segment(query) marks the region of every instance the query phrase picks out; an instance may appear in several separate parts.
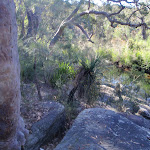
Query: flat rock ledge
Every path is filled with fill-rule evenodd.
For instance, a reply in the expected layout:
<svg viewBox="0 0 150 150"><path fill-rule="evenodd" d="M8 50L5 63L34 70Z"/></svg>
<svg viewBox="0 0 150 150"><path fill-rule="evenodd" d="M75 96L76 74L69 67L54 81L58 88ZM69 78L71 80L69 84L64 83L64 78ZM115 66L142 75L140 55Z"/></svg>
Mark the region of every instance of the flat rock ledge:
<svg viewBox="0 0 150 150"><path fill-rule="evenodd" d="M125 117L121 115L110 110L108 110L101 108L90 108L92 109L87 109L80 113L78 117L76 119L71 128L60 143L55 149L56 150L150 150L150 130L140 126L131 121Z"/></svg>
<svg viewBox="0 0 150 150"><path fill-rule="evenodd" d="M47 102L43 104L43 107L45 107L49 109L48 115L45 116L40 120L32 125L31 130L32 134L30 134L25 145L25 150L39 150L40 147L45 144L53 140L55 136L65 125L65 110L64 106L56 102Z"/></svg>

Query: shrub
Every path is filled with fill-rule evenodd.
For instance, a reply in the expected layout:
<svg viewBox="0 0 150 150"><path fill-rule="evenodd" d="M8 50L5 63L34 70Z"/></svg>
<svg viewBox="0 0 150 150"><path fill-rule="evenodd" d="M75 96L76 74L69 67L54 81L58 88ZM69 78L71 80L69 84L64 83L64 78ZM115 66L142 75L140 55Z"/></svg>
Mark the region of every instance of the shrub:
<svg viewBox="0 0 150 150"><path fill-rule="evenodd" d="M150 38L146 39L148 40L143 40L136 37L135 39L130 38L125 44L123 42L123 45L120 45L120 48L116 47L111 47L113 48L106 50L108 51L103 51L107 54L103 54L104 56L109 53L111 56L111 60L114 62L122 62L120 63L124 66L132 67L136 65L139 67L137 68L145 69L149 69L150 67Z"/></svg>
<svg viewBox="0 0 150 150"><path fill-rule="evenodd" d="M63 63L59 63L57 67L55 67L51 70L47 71L46 76L48 83L53 87L60 87L64 84L70 79L74 78L76 73L76 72L73 66L68 63L67 63L61 62Z"/></svg>

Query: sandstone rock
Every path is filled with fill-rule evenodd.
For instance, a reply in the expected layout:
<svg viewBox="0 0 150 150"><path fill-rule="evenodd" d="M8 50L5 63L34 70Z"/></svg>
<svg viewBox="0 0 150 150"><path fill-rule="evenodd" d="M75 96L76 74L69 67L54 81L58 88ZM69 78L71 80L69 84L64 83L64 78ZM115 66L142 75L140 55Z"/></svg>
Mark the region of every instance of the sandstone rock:
<svg viewBox="0 0 150 150"><path fill-rule="evenodd" d="M135 102L130 100L125 100L123 101L123 105L126 109L126 112L129 112L133 114L137 113L140 108L138 104L138 103Z"/></svg>
<svg viewBox="0 0 150 150"><path fill-rule="evenodd" d="M139 114L145 118L150 119L150 112L146 109L141 107L138 112Z"/></svg>
<svg viewBox="0 0 150 150"><path fill-rule="evenodd" d="M150 142L149 137L150 137L150 133L146 128L142 127L141 127L121 115L109 110L104 109L100 108L90 108L92 109L87 109L80 113L73 124L72 128L71 128L63 139L60 143L55 149L56 150L80 150L78 149L87 150L149 150L150 146Z"/></svg>
<svg viewBox="0 0 150 150"><path fill-rule="evenodd" d="M150 104L150 97L148 98L147 99L147 103Z"/></svg>
<svg viewBox="0 0 150 150"><path fill-rule="evenodd" d="M124 117L125 117L129 120L140 126L145 128L149 130L150 130L150 120L146 119L141 116L139 116L131 114L123 113L118 113L120 114Z"/></svg>
<svg viewBox="0 0 150 150"><path fill-rule="evenodd" d="M102 101L108 104L111 104L113 101L117 101L118 99L118 97L116 97L115 90L115 89L106 85L101 85L100 88L101 97L100 95L100 101Z"/></svg>
<svg viewBox="0 0 150 150"><path fill-rule="evenodd" d="M47 115L37 122L33 124L33 126L31 128L32 134L29 136L25 145L25 150L39 150L40 146L41 146L47 143L48 142L52 141L55 135L64 127L65 123L65 113L64 106L61 105L61 104L54 102L44 103L45 106L43 107L47 107L49 110L49 111L48 115Z"/></svg>

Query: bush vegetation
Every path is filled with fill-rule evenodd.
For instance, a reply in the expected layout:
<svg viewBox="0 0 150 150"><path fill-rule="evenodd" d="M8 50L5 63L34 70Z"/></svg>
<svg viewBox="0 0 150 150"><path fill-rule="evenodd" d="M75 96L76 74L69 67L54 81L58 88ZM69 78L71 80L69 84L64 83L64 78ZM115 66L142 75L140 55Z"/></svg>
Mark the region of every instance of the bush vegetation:
<svg viewBox="0 0 150 150"><path fill-rule="evenodd" d="M129 38L122 46L120 42L120 49L112 48L113 49L108 49L108 52L111 56L111 60L114 62L120 62L122 65L131 67L135 67L136 65L142 69L149 69L150 67L150 38L146 39L148 40L137 39L139 38L135 39Z"/></svg>
<svg viewBox="0 0 150 150"><path fill-rule="evenodd" d="M53 36L53 34L57 31L62 19L66 18L70 13L76 7L77 3L70 3L67 1L59 0L50 2L46 0L42 1L26 0L19 3L16 1L17 8L18 34L18 43L21 66L21 80L24 82L33 82L35 79L35 64L36 66L36 76L39 82L44 82L48 84L53 88L59 88L71 81L74 88L78 93L78 98L80 99L84 96L87 103L92 103L97 99L99 91L97 84L102 77L104 70L107 70L107 66L104 61L106 59L114 63L117 62L121 66L128 69L135 74L139 74L135 71L142 71L142 75L146 72L150 72L150 37L144 40L141 37L141 29L131 28L127 26L118 26L115 28L111 28L109 23L104 16L100 17L91 15L90 18L88 15L78 20L84 27L86 31L87 29L90 33L94 33L92 39L95 43L93 44L88 42L83 33L75 27L70 26L64 30L63 35L51 50L49 47L50 40ZM26 8L31 10L36 17L36 10L41 10L37 12L40 21L38 27L37 32L28 36L27 35L29 27L28 26L29 21L26 12ZM96 5L92 4L94 8L96 8L110 12L116 10L118 6L105 5L97 7ZM119 17L123 18L130 13L123 11ZM149 19L149 14L146 14L145 19ZM147 29L147 35L150 33ZM73 98L75 93L74 93L72 97Z"/></svg>

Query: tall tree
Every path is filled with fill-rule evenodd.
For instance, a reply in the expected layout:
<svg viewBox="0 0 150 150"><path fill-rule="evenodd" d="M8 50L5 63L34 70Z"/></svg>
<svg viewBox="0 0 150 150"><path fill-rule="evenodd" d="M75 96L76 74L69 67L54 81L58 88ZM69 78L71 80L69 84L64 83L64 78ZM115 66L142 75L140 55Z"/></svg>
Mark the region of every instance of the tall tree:
<svg viewBox="0 0 150 150"><path fill-rule="evenodd" d="M123 25L135 28L142 27L142 31L143 39L147 38L146 37L146 30L149 29L150 29L149 24L149 23L144 21L145 12L148 13L149 13L150 8L149 7L149 3L144 3L144 5L137 0L107 0L108 4L111 5L117 5L119 9L112 12L100 10L101 11L92 8L91 5L91 1L89 0L85 3L85 0L80 0L77 6L67 18L63 20L59 27L57 31L54 35L50 43L49 47L52 48L61 36L63 33L65 28L71 25L73 25L77 27L81 30L88 40L89 41L93 43L93 42L91 39L92 36L87 33L87 32L82 25L79 24L78 20L82 17L88 15L86 16L93 15L100 15L105 17L110 23L113 28L117 27L117 25ZM126 16L123 18L120 17L120 15L123 11L127 11L128 10L133 10L130 15ZM86 4L89 6L85 7L87 10L80 12L79 11L80 9L83 4ZM136 18L136 22L132 17ZM144 13L141 12L144 10Z"/></svg>
<svg viewBox="0 0 150 150"><path fill-rule="evenodd" d="M17 45L17 28L15 12L15 6L13 0L1 0L0 3L0 150L20 150L22 145L24 145L25 141L25 136L27 135L27 131L24 127L24 123L23 120L20 115L20 101L21 97L20 88L20 68L18 52Z"/></svg>
<svg viewBox="0 0 150 150"><path fill-rule="evenodd" d="M28 37L36 35L39 24L39 18L38 11L39 13L38 9L39 11L38 7L36 7L35 12L34 14L32 10L27 10L28 23L28 27L27 36Z"/></svg>

